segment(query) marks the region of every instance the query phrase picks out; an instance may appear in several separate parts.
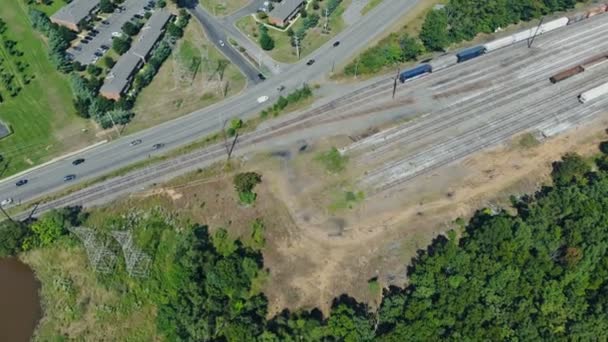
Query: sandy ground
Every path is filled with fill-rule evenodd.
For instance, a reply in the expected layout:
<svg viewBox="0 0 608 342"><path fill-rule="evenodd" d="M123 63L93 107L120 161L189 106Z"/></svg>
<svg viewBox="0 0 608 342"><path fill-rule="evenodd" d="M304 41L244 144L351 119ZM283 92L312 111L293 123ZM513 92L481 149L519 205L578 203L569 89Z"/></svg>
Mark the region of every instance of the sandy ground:
<svg viewBox="0 0 608 342"><path fill-rule="evenodd" d="M270 315L287 308L291 310L318 307L327 312L334 297L346 293L373 306L379 305L379 293L370 291L367 281L377 277L381 286L395 285L402 286L407 282L406 268L418 249L425 248L433 238L457 226L453 221L459 217L466 218L479 208L508 206L508 196L533 192L549 179L551 163L567 152L575 151L587 156L597 153L599 141L607 140L608 113L587 124L532 147L521 147L521 136L514 137L510 143L478 154L420 177L398 189L358 201L344 202L346 192L358 193L353 181L367 166L347 164L346 170L337 174L328 174L316 157L333 146L342 147L352 140L345 136L327 138L313 142L299 142L289 148L283 147L267 154L250 156L232 164L229 168L221 167L177 179L158 189L133 195L128 201L166 206L191 219L208 225L212 230L224 226L232 235L247 239L251 233L251 222L261 217L266 225L264 258L269 274L264 290L269 299ZM233 174L244 170L253 170L263 174L263 182L256 189L258 199L253 207L240 206L232 184Z"/></svg>

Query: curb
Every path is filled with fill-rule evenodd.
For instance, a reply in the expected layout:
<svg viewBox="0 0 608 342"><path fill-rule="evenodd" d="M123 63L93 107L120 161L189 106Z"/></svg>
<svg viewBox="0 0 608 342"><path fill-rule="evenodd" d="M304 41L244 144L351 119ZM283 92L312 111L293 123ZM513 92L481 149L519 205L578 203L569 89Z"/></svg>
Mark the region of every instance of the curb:
<svg viewBox="0 0 608 342"><path fill-rule="evenodd" d="M82 149L54 158L51 160L23 171L8 177L0 180L0 185L11 180L48 165L54 163L58 161L86 151L94 148L108 142L108 140L104 140L91 145L90 145Z"/></svg>

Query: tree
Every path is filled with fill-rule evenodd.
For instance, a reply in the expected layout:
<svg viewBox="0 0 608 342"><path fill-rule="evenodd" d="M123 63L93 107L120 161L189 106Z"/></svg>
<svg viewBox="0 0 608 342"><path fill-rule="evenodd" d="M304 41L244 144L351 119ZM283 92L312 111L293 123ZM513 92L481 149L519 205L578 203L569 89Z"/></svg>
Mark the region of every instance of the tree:
<svg viewBox="0 0 608 342"><path fill-rule="evenodd" d="M402 52L404 62L405 61L409 61L416 60L423 50L423 47L419 44L417 40L411 37L406 34L400 41L400 45Z"/></svg>
<svg viewBox="0 0 608 342"><path fill-rule="evenodd" d="M24 240L27 236L27 229L26 225L20 222L16 221L5 220L0 222L0 257L5 257L14 255L20 251L22 244Z"/></svg>
<svg viewBox="0 0 608 342"><path fill-rule="evenodd" d="M102 69L94 64L89 64L87 67L87 71L90 75L94 76L98 76L102 73Z"/></svg>
<svg viewBox="0 0 608 342"><path fill-rule="evenodd" d="M114 5L111 0L100 0L99 4L99 8L101 12L106 13L112 13L114 10Z"/></svg>
<svg viewBox="0 0 608 342"><path fill-rule="evenodd" d="M105 56L103 59L103 64L109 69L113 67L115 65L115 61L109 56Z"/></svg>
<svg viewBox="0 0 608 342"><path fill-rule="evenodd" d="M130 21L128 21L124 23L122 27L122 31L127 35L130 36L134 36L138 34L140 30L141 26L134 23Z"/></svg>
<svg viewBox="0 0 608 342"><path fill-rule="evenodd" d="M267 32L268 31L262 31L259 40L260 45L264 50L269 51L275 48L275 43L274 41Z"/></svg>
<svg viewBox="0 0 608 342"><path fill-rule="evenodd" d="M586 161L579 155L575 153L568 153L563 156L561 161L554 162L551 175L554 182L555 183L560 185L569 183L575 180L582 180L586 174L591 171L590 167Z"/></svg>
<svg viewBox="0 0 608 342"><path fill-rule="evenodd" d="M449 45L450 41L448 33L448 22L445 10L431 10L427 15L421 29L420 38L426 48L432 51L442 51Z"/></svg>
<svg viewBox="0 0 608 342"><path fill-rule="evenodd" d="M214 246L218 253L225 257L226 257L235 252L238 248L234 240L229 236L227 231L223 228L219 228L215 233L212 240Z"/></svg>
<svg viewBox="0 0 608 342"><path fill-rule="evenodd" d="M246 172L235 175L233 182L236 190L239 196L240 201L245 204L251 204L256 200L256 195L253 191L256 185L260 183L262 179L261 175L254 172Z"/></svg>
<svg viewBox="0 0 608 342"><path fill-rule="evenodd" d="M305 7L302 7L300 10L300 14L302 18L306 18L308 15L307 11Z"/></svg>
<svg viewBox="0 0 608 342"><path fill-rule="evenodd" d="M112 46L113 50L114 50L120 55L124 54L125 53L130 49L131 45L131 38L127 37L128 38L116 37L113 39Z"/></svg>

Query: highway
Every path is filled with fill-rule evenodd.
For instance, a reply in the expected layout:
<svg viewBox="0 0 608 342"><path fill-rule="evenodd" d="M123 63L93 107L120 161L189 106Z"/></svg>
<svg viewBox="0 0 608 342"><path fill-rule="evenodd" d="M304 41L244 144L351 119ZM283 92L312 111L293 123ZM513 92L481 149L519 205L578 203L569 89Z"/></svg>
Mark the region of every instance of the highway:
<svg viewBox="0 0 608 342"><path fill-rule="evenodd" d="M20 179L29 179L27 186L15 187L16 178L4 180L0 184L0 192L3 198L12 197L16 203L29 201L60 190L76 183L95 178L135 163L201 139L221 129L226 121L236 117L246 119L256 115L267 106L271 105L278 97L277 88L282 85L287 93L306 83L322 77L330 71L334 63L338 64L346 60L354 53L365 47L368 41L378 36L391 26L395 20L405 15L419 0L384 0L381 4L364 16L358 24L348 27L334 39L342 41L339 47L332 47L331 42L321 47L310 56L317 61L311 67L302 62L292 66L289 73L281 73L261 83L251 87L242 93L227 100L154 127L116 140L85 152L66 160L61 160L23 175ZM68 183L63 181L63 177L69 174L76 174L76 180ZM77 166L72 166L71 161L77 158L85 158L86 162ZM162 150L154 151L151 147L158 142L166 145ZM265 104L258 104L256 99L264 95L270 98ZM130 147L130 142L136 139L141 139L143 143Z"/></svg>
<svg viewBox="0 0 608 342"><path fill-rule="evenodd" d="M590 103L580 104L577 98L580 93L599 85L608 82L608 62L554 85L548 79L553 75L594 56L608 51L608 42L604 38L608 32L608 15L602 15L568 27L537 37L531 50L527 47L526 42L494 52L445 70L409 82L399 87L398 96L411 96L422 102L434 102L433 108L422 118L366 138L344 148L342 152L350 156L358 163L368 165L364 175L360 175L359 184L370 194L380 194L387 191L398 190L400 186L435 169L466 157L479 150L505 142L515 134L527 131L546 139L608 110L608 98L604 97Z"/></svg>

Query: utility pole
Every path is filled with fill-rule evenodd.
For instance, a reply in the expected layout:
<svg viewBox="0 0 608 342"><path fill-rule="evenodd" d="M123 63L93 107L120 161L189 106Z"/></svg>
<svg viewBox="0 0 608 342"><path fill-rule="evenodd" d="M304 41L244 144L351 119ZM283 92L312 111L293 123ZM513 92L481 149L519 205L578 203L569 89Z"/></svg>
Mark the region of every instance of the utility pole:
<svg viewBox="0 0 608 342"><path fill-rule="evenodd" d="M110 112L106 112L106 114L110 119L113 125L113 127L117 133L120 139L121 135L121 134L116 125L114 121L112 116L108 113Z"/></svg>
<svg viewBox="0 0 608 342"><path fill-rule="evenodd" d="M397 68L397 73L394 79L393 89L392 96L393 100L395 98L397 83L398 77L399 79L400 70L401 69Z"/></svg>
<svg viewBox="0 0 608 342"><path fill-rule="evenodd" d="M297 55L297 58L299 61L300 57L299 40L299 38L296 33L296 35L294 35L295 42Z"/></svg>
<svg viewBox="0 0 608 342"><path fill-rule="evenodd" d="M15 223L15 222L8 214L1 205L0 207L0 211L4 214L5 217L6 215L7 220L8 220L13 223Z"/></svg>
<svg viewBox="0 0 608 342"><path fill-rule="evenodd" d="M535 38L538 33L539 30L543 23L544 17L540 19L540 21L533 36L529 39L528 40L528 48L531 48Z"/></svg>

